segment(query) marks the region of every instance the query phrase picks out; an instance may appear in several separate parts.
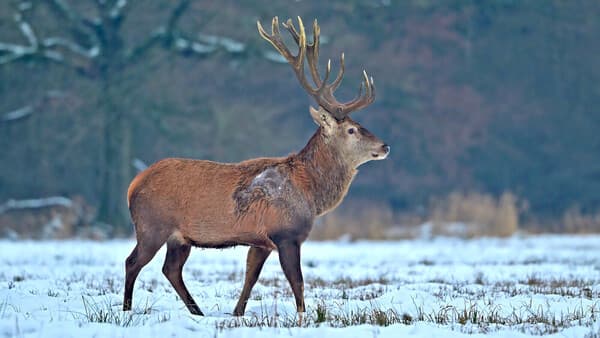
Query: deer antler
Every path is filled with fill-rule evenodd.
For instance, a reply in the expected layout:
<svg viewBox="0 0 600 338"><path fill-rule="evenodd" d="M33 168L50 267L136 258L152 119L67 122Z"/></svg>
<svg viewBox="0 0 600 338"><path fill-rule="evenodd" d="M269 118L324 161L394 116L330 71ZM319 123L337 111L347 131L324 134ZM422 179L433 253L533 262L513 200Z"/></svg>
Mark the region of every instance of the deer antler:
<svg viewBox="0 0 600 338"><path fill-rule="evenodd" d="M313 24L313 43L307 43L303 21L298 16L299 32L290 18L283 25L290 33L298 46L298 55L293 55L284 43L279 30L279 21L277 16L272 19L272 31L270 35L265 31L259 21L257 21L258 31L263 38L272 44L275 48L291 65L301 85L316 101L322 107L329 112L338 120L342 120L350 113L365 107L372 103L375 98L375 89L373 78L368 76L363 70L363 80L360 85L358 94L353 100L343 103L339 102L334 96L334 92L339 86L342 80L345 68L344 61L344 54L342 53L340 59L340 68L337 76L332 83L327 84L331 71L331 60L328 60L325 76L322 80L318 70L319 43L320 28L316 19ZM306 78L304 68L304 60L305 56L308 63L310 73L316 87L312 86ZM366 88L363 96L363 86Z"/></svg>

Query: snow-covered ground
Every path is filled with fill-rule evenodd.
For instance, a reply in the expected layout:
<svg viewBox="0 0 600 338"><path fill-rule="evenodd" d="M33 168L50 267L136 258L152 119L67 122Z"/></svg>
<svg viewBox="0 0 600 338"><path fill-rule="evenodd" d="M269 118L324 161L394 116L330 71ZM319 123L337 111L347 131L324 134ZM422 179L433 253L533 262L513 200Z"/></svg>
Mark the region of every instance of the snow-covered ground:
<svg viewBox="0 0 600 338"><path fill-rule="evenodd" d="M465 336L522 337L542 334L560 337L600 337L600 236L541 236L520 238L467 240L451 239L345 243L341 242L307 243L303 246L303 265L307 310L303 327L298 327L292 294L279 266L277 254L270 257L252 294L245 317L237 318L230 316L242 286L247 247L226 250L194 249L184 269L184 280L207 317L191 316L161 272L164 248L141 273L137 281L133 300L134 312L121 313L124 261L134 245L133 241L90 242L86 241L0 242L0 336L39 337L85 337L89 336L146 337L192 336L197 337L313 336L330 337L461 337Z"/></svg>

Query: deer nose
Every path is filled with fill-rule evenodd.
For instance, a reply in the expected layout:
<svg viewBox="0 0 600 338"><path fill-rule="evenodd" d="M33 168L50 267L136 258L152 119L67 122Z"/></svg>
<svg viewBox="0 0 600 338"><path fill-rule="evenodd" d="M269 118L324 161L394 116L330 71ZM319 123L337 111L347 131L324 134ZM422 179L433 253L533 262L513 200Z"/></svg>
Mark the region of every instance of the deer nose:
<svg viewBox="0 0 600 338"><path fill-rule="evenodd" d="M391 148L389 145L385 144L382 147L382 148L387 155L390 152Z"/></svg>

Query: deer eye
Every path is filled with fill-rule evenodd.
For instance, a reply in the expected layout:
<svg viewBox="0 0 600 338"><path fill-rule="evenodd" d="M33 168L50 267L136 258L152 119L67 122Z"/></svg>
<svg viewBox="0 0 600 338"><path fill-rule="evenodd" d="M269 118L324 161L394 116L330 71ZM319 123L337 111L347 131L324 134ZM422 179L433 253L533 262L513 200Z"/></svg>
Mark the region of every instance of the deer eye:
<svg viewBox="0 0 600 338"><path fill-rule="evenodd" d="M355 130L354 128L349 128L348 130L348 134L354 134Z"/></svg>

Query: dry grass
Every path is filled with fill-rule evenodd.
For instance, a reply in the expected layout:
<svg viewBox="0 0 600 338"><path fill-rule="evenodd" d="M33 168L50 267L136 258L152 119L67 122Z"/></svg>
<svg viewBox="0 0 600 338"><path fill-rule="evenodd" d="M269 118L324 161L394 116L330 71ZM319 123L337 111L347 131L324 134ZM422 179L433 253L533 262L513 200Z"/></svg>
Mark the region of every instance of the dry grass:
<svg viewBox="0 0 600 338"><path fill-rule="evenodd" d="M82 300L84 308L83 312L73 312L74 318L82 323L86 322L95 323L106 323L124 327L138 326L144 323L147 319L144 315L150 314L151 310L151 306L147 304L141 311L123 312L115 304L111 304L109 301L99 302L94 302L91 298L82 297Z"/></svg>
<svg viewBox="0 0 600 338"><path fill-rule="evenodd" d="M434 226L433 234L448 235L458 235L444 226L449 223L459 223L466 224L460 235L467 237L493 236L502 237L510 236L518 230L519 226L517 199L512 193L505 192L498 199L491 195L476 193L463 194L459 193L453 193L443 199L432 202L431 215Z"/></svg>
<svg viewBox="0 0 600 338"><path fill-rule="evenodd" d="M564 228L563 231L567 233L596 233L600 232L600 211L595 212L597 213L585 214L581 212L580 208L576 207L571 207L573 208L568 209L563 216L562 223Z"/></svg>
<svg viewBox="0 0 600 338"><path fill-rule="evenodd" d="M428 209L420 215L413 213L395 213L389 205L362 200L347 201L334 211L318 220L310 235L312 240L327 240L343 238L354 239L370 239L375 240L419 237L421 229L417 226L429 220L433 223L432 235L459 236L468 238L486 236L504 237L512 235L519 229L519 209L517 205L518 199L512 194L507 192L498 197L487 194L475 193L453 193L445 197L433 199Z"/></svg>
<svg viewBox="0 0 600 338"><path fill-rule="evenodd" d="M344 237L349 237L349 239L371 239L378 240L387 239L387 231L394 222L394 213L389 205L380 203L374 203L370 201L358 200L354 200L345 202L332 212L318 219L311 233L310 238L314 240L327 240L338 239Z"/></svg>
<svg viewBox="0 0 600 338"><path fill-rule="evenodd" d="M584 212L579 206L575 205L569 208L559 217L553 220L541 219L531 216L527 223L522 226L528 233L545 233L576 234L595 234L600 233L600 210Z"/></svg>

